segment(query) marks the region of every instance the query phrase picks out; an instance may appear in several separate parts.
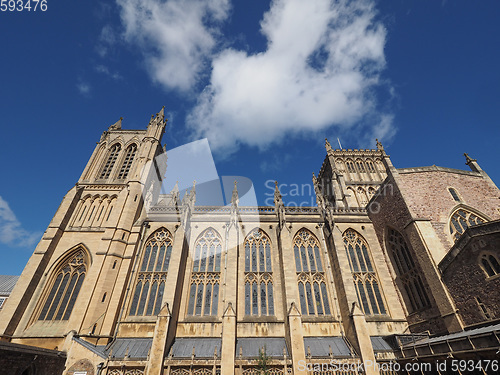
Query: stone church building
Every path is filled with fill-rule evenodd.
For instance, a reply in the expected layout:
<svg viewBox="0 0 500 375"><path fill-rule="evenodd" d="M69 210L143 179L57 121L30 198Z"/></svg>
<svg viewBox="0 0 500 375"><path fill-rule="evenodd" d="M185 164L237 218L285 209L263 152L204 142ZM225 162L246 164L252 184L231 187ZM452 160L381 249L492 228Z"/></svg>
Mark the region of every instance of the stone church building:
<svg viewBox="0 0 500 375"><path fill-rule="evenodd" d="M9 364L13 374L123 375L156 374L196 375L311 374L390 374L404 371L405 366L459 358L477 361L498 360L500 312L500 191L475 160L466 155L467 171L434 166L396 169L379 141L376 149L333 149L326 140L326 157L313 181L317 199L317 207L285 207L277 183L272 207L240 207L238 188L235 183L230 206L197 206L195 185L181 197L178 189L163 195L154 184L145 187L146 178L168 174L168 161L159 165L164 150L160 143L166 124L163 109L151 118L146 130L121 129L121 120L104 131L78 182L68 191L0 313L0 368L13 353L30 353ZM60 358L58 370L48 370L47 358Z"/></svg>

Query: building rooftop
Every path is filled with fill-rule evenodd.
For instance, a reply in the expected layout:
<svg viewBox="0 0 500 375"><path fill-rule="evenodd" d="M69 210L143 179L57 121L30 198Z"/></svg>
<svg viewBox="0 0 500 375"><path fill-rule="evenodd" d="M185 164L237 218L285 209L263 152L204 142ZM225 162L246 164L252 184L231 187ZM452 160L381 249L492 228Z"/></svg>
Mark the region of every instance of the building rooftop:
<svg viewBox="0 0 500 375"><path fill-rule="evenodd" d="M10 295L16 283L19 278L19 276L4 275L0 275L0 295Z"/></svg>

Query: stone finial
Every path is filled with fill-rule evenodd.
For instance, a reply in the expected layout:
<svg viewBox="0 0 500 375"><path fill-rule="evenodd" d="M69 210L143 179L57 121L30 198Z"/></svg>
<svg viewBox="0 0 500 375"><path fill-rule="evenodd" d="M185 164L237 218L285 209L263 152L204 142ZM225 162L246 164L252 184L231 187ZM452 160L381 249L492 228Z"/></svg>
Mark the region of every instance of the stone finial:
<svg viewBox="0 0 500 375"><path fill-rule="evenodd" d="M325 138L325 147L327 152L331 151L332 149L331 145L326 137Z"/></svg>
<svg viewBox="0 0 500 375"><path fill-rule="evenodd" d="M384 151L384 148L381 142L377 139L376 138L376 142L377 150L380 151Z"/></svg>
<svg viewBox="0 0 500 375"><path fill-rule="evenodd" d="M357 302L354 302L352 303L351 314L349 315L354 316L363 316L365 315L361 309L358 305Z"/></svg>
<svg viewBox="0 0 500 375"><path fill-rule="evenodd" d="M301 314L296 305L295 302L291 302L290 308L288 312L288 316L301 316Z"/></svg>
<svg viewBox="0 0 500 375"><path fill-rule="evenodd" d="M472 162L476 162L477 160L472 158L466 153L464 153L464 155L466 159L466 165L467 165Z"/></svg>
<svg viewBox="0 0 500 375"><path fill-rule="evenodd" d="M117 122L112 125L109 126L108 131L117 130L121 129L121 125L122 123L123 117L120 117L120 118Z"/></svg>
<svg viewBox="0 0 500 375"><path fill-rule="evenodd" d="M234 186L232 194L231 203L234 207L234 205L238 205L239 201L239 197L237 187L237 182L235 179L234 184Z"/></svg>
<svg viewBox="0 0 500 375"><path fill-rule="evenodd" d="M230 302L229 301L226 309L223 315L223 317L236 317L236 314L232 306L232 303Z"/></svg>

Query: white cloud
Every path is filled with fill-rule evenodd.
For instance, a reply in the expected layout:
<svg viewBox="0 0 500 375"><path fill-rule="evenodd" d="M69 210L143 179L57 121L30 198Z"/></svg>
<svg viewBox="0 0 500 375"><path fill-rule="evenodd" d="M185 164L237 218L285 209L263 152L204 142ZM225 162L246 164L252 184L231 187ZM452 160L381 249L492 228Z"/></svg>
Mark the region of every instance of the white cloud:
<svg viewBox="0 0 500 375"><path fill-rule="evenodd" d="M20 223L6 201L0 196L0 243L2 243L14 246L21 246L25 247L32 246L40 239L41 233L28 231L22 228Z"/></svg>
<svg viewBox="0 0 500 375"><path fill-rule="evenodd" d="M114 29L109 25L105 25L102 29L99 38L98 42L96 45L96 49L98 53L101 57L105 57L108 53L110 48L116 44L117 40Z"/></svg>
<svg viewBox="0 0 500 375"><path fill-rule="evenodd" d="M117 81L123 79L123 78L118 72L114 72L110 71L108 67L103 65L96 65L95 70L99 73L100 73L104 74Z"/></svg>
<svg viewBox="0 0 500 375"><path fill-rule="evenodd" d="M200 75L206 67L207 61L217 43L216 38L218 32L217 24L226 19L229 11L229 0L115 0L120 8L120 16L125 29L124 36L126 41L139 47L144 55L148 71L154 81L169 89L176 89L188 93L197 83Z"/></svg>
<svg viewBox="0 0 500 375"><path fill-rule="evenodd" d="M78 82L76 86L79 92L83 95L89 95L90 93L91 88L89 84L81 81L82 82Z"/></svg>
<svg viewBox="0 0 500 375"><path fill-rule="evenodd" d="M390 134L392 130L391 114L378 113L373 89L380 84L380 75L385 66L384 46L386 41L386 31L383 25L377 21L373 2L369 0L350 1L310 0L274 0L261 23L261 31L268 40L267 51L252 55L233 49L226 49L213 59L210 83L201 94L198 103L186 120L196 137L208 137L213 148L231 152L241 143L265 147L287 136L320 131L336 125L341 131L369 120L374 124L363 128L363 132L382 136Z"/></svg>

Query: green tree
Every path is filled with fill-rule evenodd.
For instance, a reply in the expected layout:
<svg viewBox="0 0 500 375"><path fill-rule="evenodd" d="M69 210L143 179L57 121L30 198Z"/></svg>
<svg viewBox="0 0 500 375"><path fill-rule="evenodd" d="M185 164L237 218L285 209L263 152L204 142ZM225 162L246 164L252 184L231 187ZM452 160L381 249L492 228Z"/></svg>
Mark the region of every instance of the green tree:
<svg viewBox="0 0 500 375"><path fill-rule="evenodd" d="M269 375L269 364L270 358L271 357L267 356L266 350L266 346L259 348L259 356L258 360L257 367L258 370L261 375Z"/></svg>

